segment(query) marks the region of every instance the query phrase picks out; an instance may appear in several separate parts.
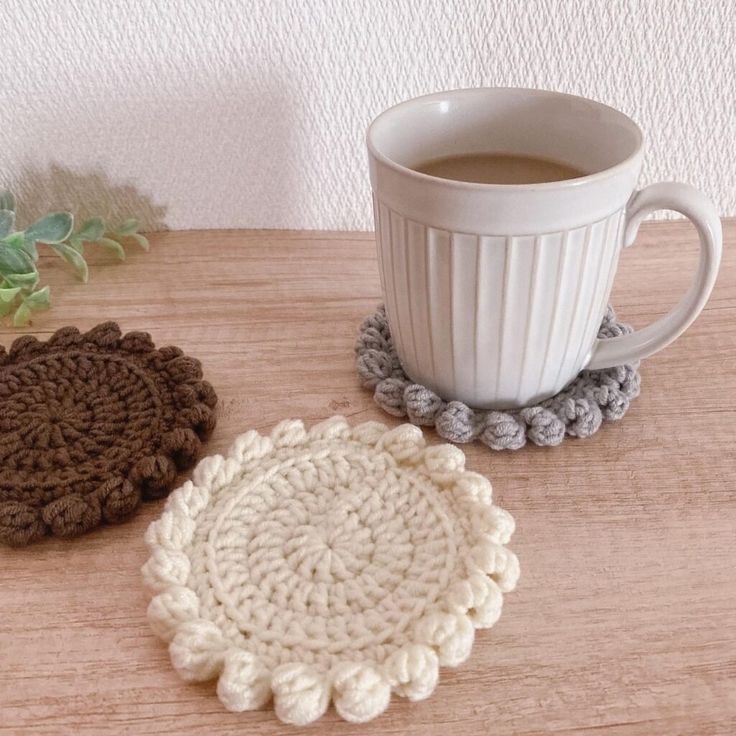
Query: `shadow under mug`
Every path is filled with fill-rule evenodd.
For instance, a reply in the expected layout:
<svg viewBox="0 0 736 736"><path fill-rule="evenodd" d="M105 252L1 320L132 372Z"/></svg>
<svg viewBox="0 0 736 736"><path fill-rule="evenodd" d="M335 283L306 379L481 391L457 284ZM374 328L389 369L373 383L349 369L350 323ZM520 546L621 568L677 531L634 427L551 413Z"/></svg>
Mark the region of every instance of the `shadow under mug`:
<svg viewBox="0 0 736 736"><path fill-rule="evenodd" d="M448 400L460 400L473 407L507 409L533 404L559 392L584 368L599 369L639 360L667 346L693 322L704 306L715 282L721 255L721 224L713 204L702 193L682 183L660 183L635 191L642 163L642 132L630 118L608 106L579 97L547 91L510 88L481 88L436 93L404 102L385 111L372 122L367 135L381 283L394 344L407 376ZM669 314L641 330L605 341L595 338L607 305L622 246L632 244L641 221L656 209L672 209L693 220L700 237L700 263L688 292ZM509 185L476 183L439 178L413 170L424 161L446 156L487 152L525 155L555 160L590 173L577 178L538 184Z"/></svg>

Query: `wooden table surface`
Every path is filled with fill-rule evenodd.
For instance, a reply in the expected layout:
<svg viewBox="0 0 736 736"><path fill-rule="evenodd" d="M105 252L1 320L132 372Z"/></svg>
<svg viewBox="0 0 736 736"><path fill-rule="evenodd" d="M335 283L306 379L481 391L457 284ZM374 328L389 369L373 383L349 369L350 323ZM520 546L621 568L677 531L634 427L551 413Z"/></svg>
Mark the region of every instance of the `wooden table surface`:
<svg viewBox="0 0 736 736"><path fill-rule="evenodd" d="M518 590L507 596L502 618L492 630L478 633L471 658L458 669L445 669L431 699L413 704L395 697L386 713L366 726L347 725L331 709L310 733L447 735L451 734L734 734L736 724L736 222L727 222L724 262L716 289L703 315L679 342L643 363L643 391L625 418L586 440L566 440L561 447L495 454L482 445L466 447L469 467L492 478L496 501L516 516L517 530L510 546L520 557L522 574ZM300 417L310 423L341 412L355 422L371 419L399 423L381 412L356 379L352 349L358 324L381 298L372 235L259 231L211 231L156 234L149 254L132 251L124 264L96 256L89 285L77 284L59 261L43 259L54 291L52 311L39 315L31 330L41 338L66 323L85 329L104 319L116 319L124 330L149 330L158 344L175 344L200 358L220 397L219 420L209 451L224 451L235 435L249 428L267 430L284 417ZM225 712L211 685L185 685L170 667L166 647L150 633L145 616L148 598L138 572L148 555L141 536L161 510L161 502L147 504L133 520L69 541L49 539L27 549L0 549L0 734L298 734L276 720L271 708L241 715ZM644 224L637 245L624 253L613 296L620 316L640 327L666 311L684 291L696 262L695 230L685 222ZM3 326L0 341L7 344L19 333Z"/></svg>

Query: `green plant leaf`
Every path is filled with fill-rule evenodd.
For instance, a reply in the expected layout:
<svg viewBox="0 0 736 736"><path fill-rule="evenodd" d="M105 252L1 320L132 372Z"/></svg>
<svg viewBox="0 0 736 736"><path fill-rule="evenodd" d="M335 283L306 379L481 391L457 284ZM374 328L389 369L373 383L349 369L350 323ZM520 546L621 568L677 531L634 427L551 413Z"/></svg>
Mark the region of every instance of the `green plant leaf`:
<svg viewBox="0 0 736 736"><path fill-rule="evenodd" d="M75 234L75 238L85 241L96 241L104 235L105 231L105 224L101 217L94 217L85 221L80 228Z"/></svg>
<svg viewBox="0 0 736 736"><path fill-rule="evenodd" d="M31 317L31 308L24 303L21 303L15 313L13 320L13 325L16 327L22 327L29 324Z"/></svg>
<svg viewBox="0 0 736 736"><path fill-rule="evenodd" d="M0 193L0 209L15 211L15 199L13 194L8 190L2 190Z"/></svg>
<svg viewBox="0 0 736 736"><path fill-rule="evenodd" d="M121 260L125 260L126 256L125 251L121 244L110 238L103 237L96 241L97 244L112 252Z"/></svg>
<svg viewBox="0 0 736 736"><path fill-rule="evenodd" d="M45 310L49 308L50 304L50 286L46 286L41 289L34 292L24 298L23 303L33 310Z"/></svg>
<svg viewBox="0 0 736 736"><path fill-rule="evenodd" d="M5 209L0 209L0 239L5 237L12 231L15 221L15 215L14 211Z"/></svg>
<svg viewBox="0 0 736 736"><path fill-rule="evenodd" d="M5 281L14 287L17 286L25 290L35 288L39 279L39 275L37 271L32 271L34 272L21 274L13 273L7 273L3 274Z"/></svg>
<svg viewBox="0 0 736 736"><path fill-rule="evenodd" d="M84 253L84 245L82 240L75 235L69 238L68 244L81 255L85 254Z"/></svg>
<svg viewBox="0 0 736 736"><path fill-rule="evenodd" d="M149 251L150 247L150 243L146 237L138 233L133 233L126 236L132 239L142 248L146 251Z"/></svg>
<svg viewBox="0 0 736 736"><path fill-rule="evenodd" d="M12 303L17 295L21 291L20 287L12 287L8 288L0 288L0 302L8 303Z"/></svg>
<svg viewBox="0 0 736 736"><path fill-rule="evenodd" d="M24 232L20 231L11 234L2 239L2 242L12 247L24 250L33 260L34 262L38 260L38 252L34 240L26 240Z"/></svg>
<svg viewBox="0 0 736 736"><path fill-rule="evenodd" d="M61 243L69 237L73 228L73 218L70 212L57 212L42 217L25 230L25 239L50 244L56 244Z"/></svg>
<svg viewBox="0 0 736 736"><path fill-rule="evenodd" d="M27 240L25 239L20 247L32 258L34 262L38 260L38 251L35 242L32 240Z"/></svg>
<svg viewBox="0 0 736 736"><path fill-rule="evenodd" d="M72 266L80 279L86 283L88 280L88 266L83 256L70 246L63 243L57 244L49 244L54 251L68 263Z"/></svg>
<svg viewBox="0 0 736 736"><path fill-rule="evenodd" d="M22 249L12 247L6 244L0 243L0 271L4 274L20 274L33 272L36 270L34 262L29 254Z"/></svg>
<svg viewBox="0 0 736 736"><path fill-rule="evenodd" d="M1 242L16 248L22 248L25 238L23 231L13 232L14 233L9 234L2 238Z"/></svg>
<svg viewBox="0 0 736 736"><path fill-rule="evenodd" d="M0 317L3 317L9 314L15 307L13 301L9 302L4 302L0 301Z"/></svg>
<svg viewBox="0 0 736 736"><path fill-rule="evenodd" d="M132 218L127 219L116 228L114 232L119 235L123 236L127 236L132 235L138 230L139 224L139 220Z"/></svg>

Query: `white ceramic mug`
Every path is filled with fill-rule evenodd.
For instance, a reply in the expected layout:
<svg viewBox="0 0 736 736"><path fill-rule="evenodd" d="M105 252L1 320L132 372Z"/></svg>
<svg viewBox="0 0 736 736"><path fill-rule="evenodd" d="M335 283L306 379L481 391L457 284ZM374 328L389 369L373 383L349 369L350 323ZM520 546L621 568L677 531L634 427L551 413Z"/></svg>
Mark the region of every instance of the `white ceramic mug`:
<svg viewBox="0 0 736 736"><path fill-rule="evenodd" d="M557 393L584 368L601 369L644 358L675 340L701 312L716 279L721 253L721 224L714 206L702 193L682 183L660 183L635 191L642 160L642 132L630 118L606 105L578 97L548 91L508 88L483 88L436 93L402 103L377 116L367 134L381 281L388 318L397 352L407 376L449 400L459 400L477 408L511 408L532 404ZM693 283L680 303L667 316L632 334L605 340L595 338L607 304L622 247L633 242L642 218L657 209L672 209L692 219L700 235L700 261ZM488 152L530 155L556 160L592 174L577 178L540 184L508 185L472 183L435 177L412 170L420 163L443 156Z"/></svg>

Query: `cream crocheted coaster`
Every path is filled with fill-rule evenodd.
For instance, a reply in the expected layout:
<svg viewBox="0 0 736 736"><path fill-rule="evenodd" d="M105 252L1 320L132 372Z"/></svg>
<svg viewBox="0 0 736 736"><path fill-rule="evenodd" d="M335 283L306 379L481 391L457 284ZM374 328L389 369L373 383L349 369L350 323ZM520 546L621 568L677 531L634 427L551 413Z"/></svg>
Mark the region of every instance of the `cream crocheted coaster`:
<svg viewBox="0 0 736 736"><path fill-rule="evenodd" d="M284 722L302 725L320 718L331 701L345 720L364 723L386 709L392 691L415 701L429 696L437 683L439 665L457 666L470 655L475 629L491 627L500 616L503 593L514 589L519 573L517 557L505 547L514 529L513 517L491 503L491 484L482 475L464 470L464 452L452 445L426 446L421 430L407 423L390 430L376 421L350 427L343 417L334 417L305 431L302 421L283 421L266 437L252 430L238 437L225 458L218 455L201 460L190 480L170 496L162 517L150 525L145 537L152 555L143 568L144 581L155 593L147 613L154 632L168 642L172 665L187 682L218 678L217 695L228 710L241 711L262 707L273 695L276 715Z"/></svg>

